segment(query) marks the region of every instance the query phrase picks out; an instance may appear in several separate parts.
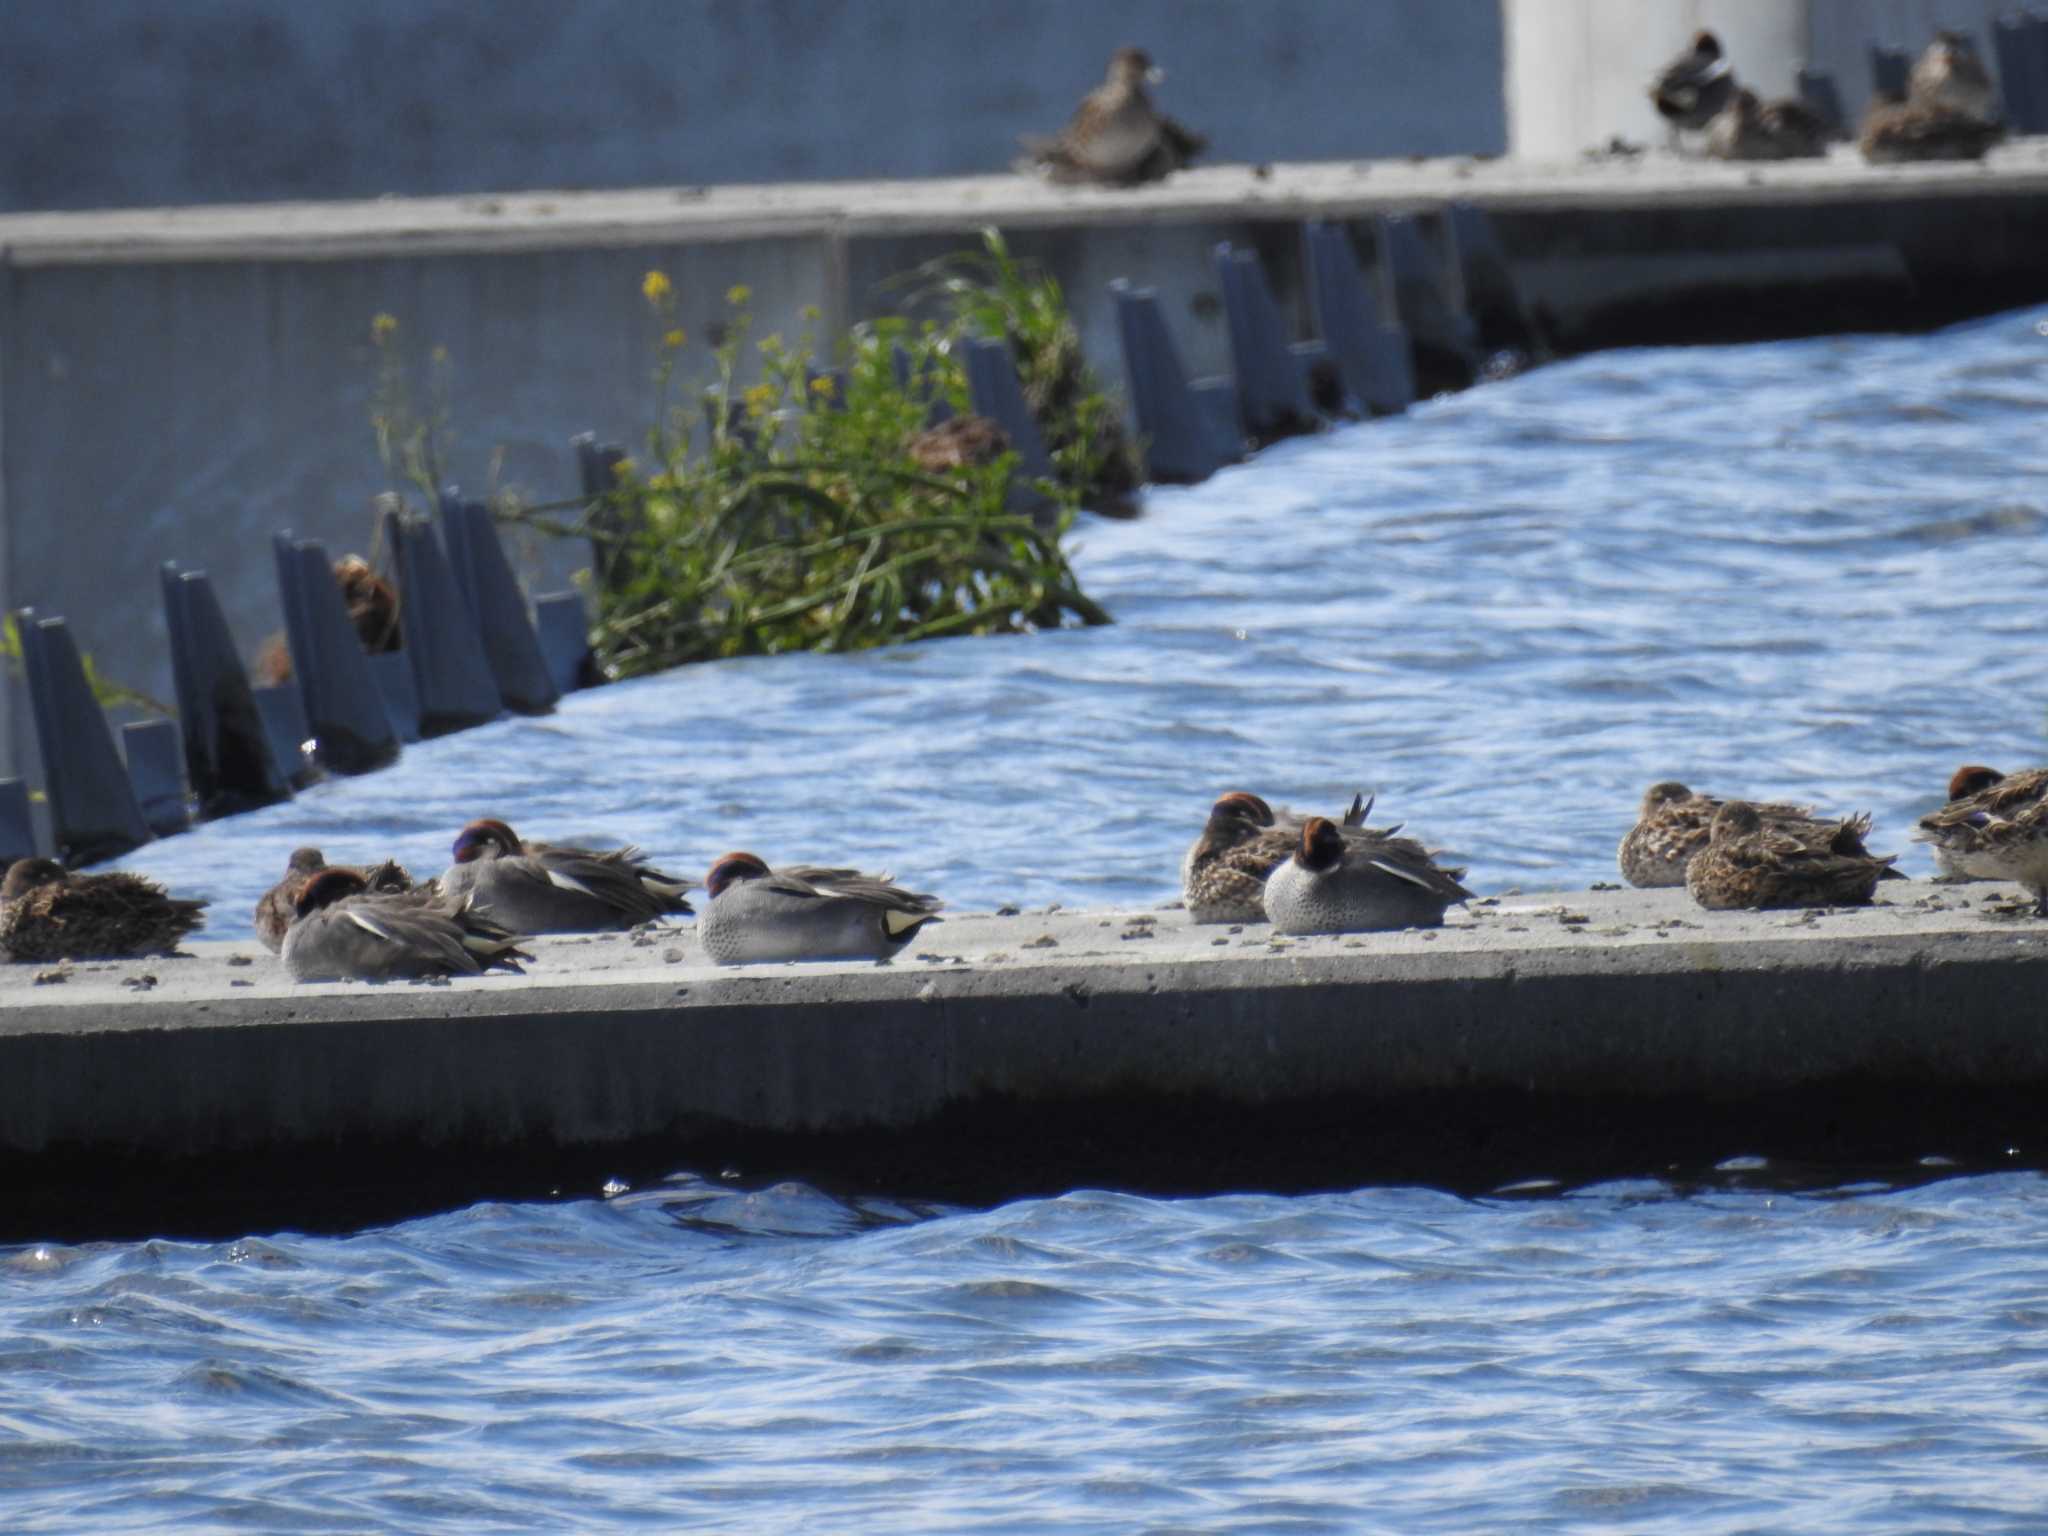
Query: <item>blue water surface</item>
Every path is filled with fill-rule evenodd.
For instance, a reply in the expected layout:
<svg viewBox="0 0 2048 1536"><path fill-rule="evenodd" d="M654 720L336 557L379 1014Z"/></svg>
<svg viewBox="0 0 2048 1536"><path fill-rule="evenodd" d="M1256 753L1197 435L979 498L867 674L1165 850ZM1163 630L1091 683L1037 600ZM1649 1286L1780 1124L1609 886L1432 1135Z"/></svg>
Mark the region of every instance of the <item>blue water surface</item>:
<svg viewBox="0 0 2048 1536"><path fill-rule="evenodd" d="M2039 1531L2048 1505L2048 1179L2020 1172L1794 1191L1740 1161L1707 1178L1465 1198L1415 1188L1163 1201L1089 1190L977 1212L695 1176L547 1205L485 1205L349 1236L31 1246L0 1252L0 1514L11 1531L1474 1531ZM550 719L510 722L410 750L400 767L142 850L129 863L216 899L228 934L297 842L436 869L456 825L487 811L547 837L631 838L691 871L724 848L888 867L958 903L1158 901L1213 794L1243 785L1307 806L1378 790L1382 813L1467 856L1480 889L1600 880L1641 788L1656 777L1872 811L1891 849L1959 761L2041 762L2038 644L2048 312L2007 316L1937 335L1598 355L1271 452L1198 488L1153 494L1143 521L1080 530L1080 575L1122 621L1113 629L711 666L575 697Z"/></svg>

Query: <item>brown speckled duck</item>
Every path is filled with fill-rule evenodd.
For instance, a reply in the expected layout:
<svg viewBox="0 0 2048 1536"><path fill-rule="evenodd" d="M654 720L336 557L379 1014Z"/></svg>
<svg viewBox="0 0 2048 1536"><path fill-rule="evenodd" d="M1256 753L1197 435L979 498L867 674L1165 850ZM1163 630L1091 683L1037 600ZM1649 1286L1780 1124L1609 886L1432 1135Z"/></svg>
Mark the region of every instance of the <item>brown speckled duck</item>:
<svg viewBox="0 0 2048 1536"><path fill-rule="evenodd" d="M1304 823L1292 854L1268 878L1261 893L1265 912L1276 932L1300 935L1379 931L1441 926L1446 907L1469 900L1470 895L1450 872L1438 868L1419 844L1410 839L1360 836L1361 828L1347 832L1326 818L1315 817Z"/></svg>
<svg viewBox="0 0 2048 1536"><path fill-rule="evenodd" d="M1675 130L1702 130L1729 102L1736 88L1733 71L1714 32L1703 30L1696 32L1688 48L1673 58L1652 80L1648 92L1657 111Z"/></svg>
<svg viewBox="0 0 2048 1536"><path fill-rule="evenodd" d="M203 919L205 900L170 897L159 884L130 873L74 874L48 858L29 858L13 862L0 884L0 950L12 961L34 963L70 959L109 959L171 954Z"/></svg>
<svg viewBox="0 0 2048 1536"><path fill-rule="evenodd" d="M263 894L255 908L253 922L258 937L274 954L280 951L285 934L293 918L298 899L313 876L328 867L320 849L302 846L291 853L283 879ZM372 894L393 894L413 890L414 883L407 869L388 859L377 865L365 867L342 866L361 876Z"/></svg>
<svg viewBox="0 0 2048 1536"><path fill-rule="evenodd" d="M907 455L918 468L930 474L939 474L990 464L1014 448L1009 434L991 418L974 414L962 414L925 428L914 435L906 446Z"/></svg>
<svg viewBox="0 0 2048 1536"><path fill-rule="evenodd" d="M1950 803L1920 819L1915 837L1934 845L1937 865L1972 878L2014 880L2024 885L2036 896L2039 915L2048 916L2048 767L1993 777L1995 770L1969 764L1952 777Z"/></svg>
<svg viewBox="0 0 2048 1536"><path fill-rule="evenodd" d="M1026 157L1018 168L1036 171L1054 182L1130 186L1161 179L1188 164L1206 148L1206 140L1157 111L1144 88L1165 78L1143 50L1127 46L1113 53L1104 83L1084 97L1064 130L1051 140L1025 139Z"/></svg>
<svg viewBox="0 0 2048 1536"><path fill-rule="evenodd" d="M1858 143L1864 159L1874 164L1980 159L2005 136L2005 126L1923 101L1902 101L1894 94L1878 93L1865 117Z"/></svg>
<svg viewBox="0 0 2048 1536"><path fill-rule="evenodd" d="M1715 811L1708 844L1686 864L1686 890L1700 906L1719 911L1869 905L1877 882L1886 876L1896 856L1872 857L1861 841L1869 821L1867 815L1838 822L1834 836L1822 846L1769 825L1753 804L1730 800Z"/></svg>
<svg viewBox="0 0 2048 1536"><path fill-rule="evenodd" d="M452 902L441 894L423 889L393 894L371 894L362 871L332 867L313 873L299 894L280 954L295 981L415 979L477 975L492 967L520 973L519 961L532 958L516 947L524 940L486 917L467 899Z"/></svg>
<svg viewBox="0 0 2048 1536"><path fill-rule="evenodd" d="M1911 70L1908 87L1909 100L1988 123L1998 118L1997 95L1990 75L1970 35L1947 29L1938 30Z"/></svg>
<svg viewBox="0 0 2048 1536"><path fill-rule="evenodd" d="M1795 98L1762 102L1755 93L1745 88L1737 90L1729 104L1710 121L1707 132L1707 154L1720 159L1746 161L1770 161L1826 157L1829 134L1828 123L1811 107Z"/></svg>
<svg viewBox="0 0 2048 1536"><path fill-rule="evenodd" d="M1644 794L1636 824L1624 836L1617 849L1617 864L1626 882L1641 889L1685 885L1687 862L1709 842L1711 822L1724 801L1670 780L1652 785ZM1816 816L1810 806L1779 803L1752 803L1753 808L1773 830L1823 848L1837 834L1840 821ZM1869 832L1868 818L1861 818L1859 835Z"/></svg>

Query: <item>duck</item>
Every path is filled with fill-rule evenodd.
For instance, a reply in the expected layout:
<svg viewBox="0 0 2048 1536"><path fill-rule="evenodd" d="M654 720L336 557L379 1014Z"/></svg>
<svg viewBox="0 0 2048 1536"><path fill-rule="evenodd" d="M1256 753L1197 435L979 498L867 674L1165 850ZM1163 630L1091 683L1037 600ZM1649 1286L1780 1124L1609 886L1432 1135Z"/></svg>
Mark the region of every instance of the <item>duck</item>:
<svg viewBox="0 0 2048 1536"><path fill-rule="evenodd" d="M1160 180L1187 165L1207 148L1206 139L1155 110L1145 86L1159 83L1165 77L1142 48L1122 47L1112 54L1104 82L1083 98L1062 133L1050 139L1024 139L1026 155L1017 168L1038 173L1056 183L1088 183L1124 187Z"/></svg>
<svg viewBox="0 0 2048 1536"><path fill-rule="evenodd" d="M1790 98L1763 102L1749 88L1740 88L1707 126L1707 153L1715 158L1746 161L1768 161L1825 157L1830 134L1828 122L1806 102Z"/></svg>
<svg viewBox="0 0 2048 1536"><path fill-rule="evenodd" d="M1732 68L1715 33L1704 29L1696 32L1688 48L1673 58L1652 80L1648 92L1657 111L1676 130L1702 130L1727 106L1736 88Z"/></svg>
<svg viewBox="0 0 2048 1536"><path fill-rule="evenodd" d="M477 975L494 968L523 974L520 961L533 958L517 946L526 940L484 915L471 897L452 901L443 894L422 888L398 893L373 893L363 871L332 866L310 874L293 905L294 916L281 945L281 960L296 981L417 979Z"/></svg>
<svg viewBox="0 0 2048 1536"><path fill-rule="evenodd" d="M937 921L942 902L936 897L904 890L889 875L869 876L854 870L798 866L776 871L751 852L727 852L711 865L704 882L708 900L697 925L704 951L713 962L724 965L764 962L863 959L887 964L926 924Z"/></svg>
<svg viewBox="0 0 2048 1536"><path fill-rule="evenodd" d="M206 900L171 897L160 884L128 872L78 874L51 859L34 857L14 861L0 881L0 948L11 961L23 963L168 955L203 921Z"/></svg>
<svg viewBox="0 0 2048 1536"><path fill-rule="evenodd" d="M1712 819L1725 801L1672 780L1653 784L1643 795L1636 824L1623 836L1617 850L1617 865L1627 883L1638 888L1684 886L1688 861L1709 842ZM1772 829L1822 846L1836 834L1840 821L1816 816L1811 806L1752 802L1754 809ZM1861 819L1859 835L1868 835L1868 818Z"/></svg>
<svg viewBox="0 0 2048 1536"><path fill-rule="evenodd" d="M997 422L985 416L962 413L920 430L906 442L906 455L924 473L939 475L990 464L1014 449L1011 437Z"/></svg>
<svg viewBox="0 0 2048 1536"><path fill-rule="evenodd" d="M1938 868L1976 879L2013 880L2025 885L2036 897L2038 915L2048 916L2048 767L2001 775L1983 765L1965 765L1951 778L1949 803L1918 820L1915 839L1933 844Z"/></svg>
<svg viewBox="0 0 2048 1536"><path fill-rule="evenodd" d="M1872 856L1861 841L1870 821L1866 815L1842 820L1824 845L1769 824L1755 804L1731 799L1714 812L1708 844L1686 863L1687 892L1701 907L1713 910L1749 910L1870 905L1877 885L1897 856Z"/></svg>
<svg viewBox="0 0 2048 1536"><path fill-rule="evenodd" d="M1384 838L1369 843L1324 817L1312 817L1303 823L1292 854L1265 881L1262 897L1265 914L1278 933L1301 935L1441 927L1447 907L1468 901L1471 895L1450 872L1438 868L1419 844L1410 839Z"/></svg>
<svg viewBox="0 0 2048 1536"><path fill-rule="evenodd" d="M525 844L504 821L486 818L465 825L452 846L453 865L438 879L441 891L458 902L470 897L495 920L522 934L615 931L694 911L683 895L690 882L653 868L635 845L604 851L539 843Z"/></svg>
<svg viewBox="0 0 2048 1536"><path fill-rule="evenodd" d="M1907 91L1910 101L1988 123L1997 120L1997 95L1990 75L1969 34L1949 29L1938 29L1911 69Z"/></svg>
<svg viewBox="0 0 2048 1536"><path fill-rule="evenodd" d="M1263 798L1245 791L1230 791L1216 799L1203 830L1185 854L1181 873L1184 904L1195 924L1266 922L1262 893L1266 878L1293 853L1304 819L1284 809L1277 813ZM1345 829L1362 828L1371 803L1356 795L1341 823ZM1391 836L1398 826L1378 835Z"/></svg>
<svg viewBox="0 0 2048 1536"><path fill-rule="evenodd" d="M2005 134L2004 125L1924 101L1902 100L1895 93L1881 92L1875 96L1863 124L1858 143L1863 157L1872 164L1981 159Z"/></svg>
<svg viewBox="0 0 2048 1536"><path fill-rule="evenodd" d="M254 911L253 924L260 941L275 954L279 952L300 894L313 875L328 867L319 848L301 847L290 853L284 877L261 897ZM341 866L362 875L370 892L377 894L393 894L411 890L415 886L409 871L390 859L371 867Z"/></svg>

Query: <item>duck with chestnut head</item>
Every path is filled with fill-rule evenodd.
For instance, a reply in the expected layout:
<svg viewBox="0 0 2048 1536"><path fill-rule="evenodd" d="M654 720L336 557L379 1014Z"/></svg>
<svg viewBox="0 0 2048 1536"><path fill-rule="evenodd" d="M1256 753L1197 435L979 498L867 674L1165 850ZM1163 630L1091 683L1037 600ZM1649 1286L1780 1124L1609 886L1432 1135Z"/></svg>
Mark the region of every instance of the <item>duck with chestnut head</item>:
<svg viewBox="0 0 2048 1536"><path fill-rule="evenodd" d="M1232 790L1215 801L1203 830L1184 857L1182 869L1183 900L1194 924L1264 922L1263 890L1266 878L1294 852L1304 819L1283 807L1277 811L1258 795ZM1374 830L1363 825L1373 803L1356 795L1340 824L1346 837L1391 838L1400 828Z"/></svg>
<svg viewBox="0 0 2048 1536"><path fill-rule="evenodd" d="M2035 894L2041 915L2048 916L2048 767L2004 775L1981 765L1965 765L1951 778L1949 803L1920 819L1914 837L1933 845L1936 864L1944 873L1977 879L2018 881Z"/></svg>
<svg viewBox="0 0 2048 1536"><path fill-rule="evenodd" d="M467 897L452 901L432 890L374 893L362 870L336 867L313 872L295 900L293 920L284 936L280 958L297 981L369 980L374 981L479 975L492 968L521 972L519 961L532 958L517 947L525 940L486 916Z"/></svg>
<svg viewBox="0 0 2048 1536"><path fill-rule="evenodd" d="M1411 839L1383 838L1371 843L1351 836L1328 818L1313 817L1302 825L1295 849L1264 883L1263 899L1266 916L1279 933L1303 935L1441 927L1447 907L1471 899L1452 871L1442 869Z"/></svg>
<svg viewBox="0 0 2048 1536"><path fill-rule="evenodd" d="M303 846L291 852L283 878L263 895L255 908L253 922L260 941L275 954L281 950L283 938L293 918L298 898L314 875L327 868L321 849ZM394 861L388 859L374 866L340 866L361 875L371 893L392 894L411 890L415 885L408 871Z"/></svg>
<svg viewBox="0 0 2048 1536"><path fill-rule="evenodd" d="M1037 172L1053 182L1130 186L1161 179L1188 164L1206 148L1206 140L1156 110L1145 88L1165 78L1143 50L1124 46L1112 55L1105 81L1083 98L1063 132L1050 139L1025 139L1026 156L1017 168Z"/></svg>
<svg viewBox="0 0 2048 1536"><path fill-rule="evenodd" d="M1729 800L1713 814L1707 846L1693 855L1686 867L1686 890L1700 906L1715 910L1758 910L1871 904L1876 884L1889 875L1896 856L1871 856L1862 840L1870 825L1868 814L1841 820L1824 843L1770 826L1754 804Z"/></svg>
<svg viewBox="0 0 2048 1536"><path fill-rule="evenodd" d="M472 899L494 919L517 932L530 934L612 931L694 911L682 894L690 883L652 867L634 845L605 851L541 843L525 843L501 820L481 819L464 827L453 845L454 864L439 878L440 890L457 901Z"/></svg>
<svg viewBox="0 0 2048 1536"><path fill-rule="evenodd" d="M707 901L697 926L706 956L718 964L829 960L871 960L885 964L936 917L942 904L935 896L911 892L893 883L890 875L868 876L854 870L798 866L775 870L751 852L732 852L714 862L705 878Z"/></svg>
<svg viewBox="0 0 2048 1536"><path fill-rule="evenodd" d="M159 884L127 872L75 874L53 860L33 857L14 861L0 880L0 953L15 962L38 963L60 960L111 959L170 954L203 920L205 900L171 897Z"/></svg>

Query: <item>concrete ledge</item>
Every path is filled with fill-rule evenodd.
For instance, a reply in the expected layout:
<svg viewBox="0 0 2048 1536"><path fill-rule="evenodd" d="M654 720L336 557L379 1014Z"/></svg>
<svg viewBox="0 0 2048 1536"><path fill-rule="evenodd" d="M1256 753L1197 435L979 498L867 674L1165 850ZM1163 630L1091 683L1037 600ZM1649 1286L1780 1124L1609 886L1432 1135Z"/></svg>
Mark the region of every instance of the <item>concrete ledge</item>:
<svg viewBox="0 0 2048 1536"><path fill-rule="evenodd" d="M61 984L11 966L0 981L0 1174L47 1210L86 1184L101 1203L121 1180L199 1163L262 1183L264 1169L365 1172L379 1162L416 1186L434 1162L507 1170L585 1152L673 1167L746 1153L856 1181L888 1162L886 1177L941 1184L968 1167L985 1196L1095 1179L1209 1188L1275 1181L1342 1184L1394 1170L1451 1183L1573 1167L1659 1169L1696 1141L1719 1157L1778 1141L1806 1155L1991 1155L2031 1136L2048 1076L2048 1040L2034 1003L2048 979L2048 926L2008 914L2010 888L1898 884L1876 910L1810 915L1703 914L1676 891L1504 898L1441 932L1293 940L1189 926L1180 912L959 915L891 968L821 965L721 970L701 964L690 931L538 941L530 978L488 977L446 986L291 985L268 955L241 945L194 944L194 958L75 967ZM1504 1121L1549 1128L1471 1159ZM1591 1151L1556 1141L1573 1123L1599 1127ZM1222 1150L1252 1127L1266 1143L1243 1161Z"/></svg>

